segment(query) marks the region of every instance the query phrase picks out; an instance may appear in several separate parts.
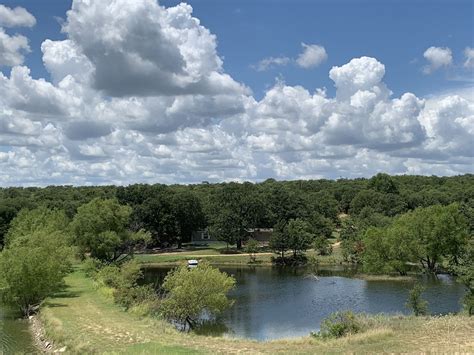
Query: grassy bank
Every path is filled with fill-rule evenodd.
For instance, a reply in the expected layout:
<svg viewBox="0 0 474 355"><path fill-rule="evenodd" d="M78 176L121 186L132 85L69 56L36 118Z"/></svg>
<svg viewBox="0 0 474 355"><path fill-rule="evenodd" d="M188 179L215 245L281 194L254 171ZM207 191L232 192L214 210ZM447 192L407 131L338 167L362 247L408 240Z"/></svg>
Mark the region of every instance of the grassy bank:
<svg viewBox="0 0 474 355"><path fill-rule="evenodd" d="M292 340L261 342L184 334L176 331L168 324L160 320L147 318L143 319L123 311L108 297L95 289L91 280L85 277L79 269L66 278L68 288L64 293L48 300L40 315L48 338L67 347L67 352L78 353L126 353L135 354L164 353L168 354L199 353L336 353L427 352L474 352L474 318L455 316L419 318L409 317L377 317L369 319L370 329L363 333L344 338L324 341L309 337Z"/></svg>
<svg viewBox="0 0 474 355"><path fill-rule="evenodd" d="M194 259L205 260L214 265L248 265L250 258L248 253L235 251L235 254L225 254L225 244L215 243L207 247L192 249L185 249L181 251L155 254L138 254L135 256L136 260L142 263L152 265L156 264L163 265L173 265L178 264L184 260ZM316 258L320 265L337 265L343 263L342 253L339 245L333 246L333 254L325 256L317 255L314 250L308 250L306 254L309 258ZM256 262L252 265L262 265L267 266L272 265L272 257L277 255L270 252L265 251L256 254Z"/></svg>

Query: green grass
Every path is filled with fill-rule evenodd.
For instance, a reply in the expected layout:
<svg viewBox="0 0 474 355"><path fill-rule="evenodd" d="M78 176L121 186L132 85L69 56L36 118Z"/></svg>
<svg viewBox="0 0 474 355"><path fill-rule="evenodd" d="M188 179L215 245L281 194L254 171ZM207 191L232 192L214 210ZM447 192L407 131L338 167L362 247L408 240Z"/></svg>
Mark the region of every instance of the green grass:
<svg viewBox="0 0 474 355"><path fill-rule="evenodd" d="M113 303L109 296L95 289L92 281L86 277L79 269L66 278L67 291L48 300L40 314L48 338L58 345L66 345L68 353L116 353L139 354L176 354L247 353L251 354L266 353L272 354L283 353L299 354L332 353L378 353L387 352L424 353L428 352L447 353L465 353L474 352L474 317L457 316L431 317L370 317L365 320L368 330L363 333L339 339L323 340L307 337L291 340L282 340L267 342L260 342L242 339L239 340L180 333L164 321L157 319L139 317L123 311Z"/></svg>
<svg viewBox="0 0 474 355"><path fill-rule="evenodd" d="M244 252L237 254L224 254L220 253L225 249L225 245L219 244L213 247L209 246L205 248L196 250L185 250L178 252L151 254L139 254L135 255L136 260L145 264L177 264L185 260L193 259L205 260L214 265L245 265L249 264L249 256ZM343 260L340 246L334 246L332 255L322 256L316 255L315 250L310 250L305 254L309 257L316 257L319 265L334 265L342 263ZM272 265L271 257L277 255L267 251L257 254L257 265Z"/></svg>

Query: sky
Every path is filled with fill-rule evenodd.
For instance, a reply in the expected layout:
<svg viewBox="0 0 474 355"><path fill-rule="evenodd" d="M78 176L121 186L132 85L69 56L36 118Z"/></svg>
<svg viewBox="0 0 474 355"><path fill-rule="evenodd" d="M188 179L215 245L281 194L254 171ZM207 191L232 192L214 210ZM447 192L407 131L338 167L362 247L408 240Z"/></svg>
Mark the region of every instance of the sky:
<svg viewBox="0 0 474 355"><path fill-rule="evenodd" d="M368 177L380 172L394 174L453 175L474 172L474 2L458 0L411 1L343 0L198 0L189 2L144 0L15 0L0 0L0 186L41 186L55 184L197 183L203 181L261 181L268 178L295 179Z"/></svg>

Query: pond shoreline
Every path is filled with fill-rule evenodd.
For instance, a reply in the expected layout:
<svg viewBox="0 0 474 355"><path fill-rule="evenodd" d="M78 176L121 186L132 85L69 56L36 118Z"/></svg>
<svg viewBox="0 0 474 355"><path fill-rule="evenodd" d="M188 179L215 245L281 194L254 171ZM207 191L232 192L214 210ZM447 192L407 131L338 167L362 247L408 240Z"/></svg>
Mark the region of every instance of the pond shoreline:
<svg viewBox="0 0 474 355"><path fill-rule="evenodd" d="M398 317L378 316L374 317L374 328L362 333L350 337L325 341L314 339L309 336L295 339L286 339L263 342L246 339L202 336L191 333L181 334L164 322L155 318L140 318L122 310L109 299L93 287L92 281L78 270L66 278L66 283L77 295L73 297L59 297L54 299L54 305L62 305L57 308L46 303L42 311L40 320L54 341L58 341L67 346L68 351L81 353L88 352L175 353L180 351L187 353L230 353L238 351L246 353L318 353L337 352L341 353L354 352L367 353L396 352L403 351L409 353L432 352L450 352L454 351L465 353L474 351L474 344L471 339L474 332L474 319L460 315L421 317L404 316ZM449 331L455 328L456 332Z"/></svg>

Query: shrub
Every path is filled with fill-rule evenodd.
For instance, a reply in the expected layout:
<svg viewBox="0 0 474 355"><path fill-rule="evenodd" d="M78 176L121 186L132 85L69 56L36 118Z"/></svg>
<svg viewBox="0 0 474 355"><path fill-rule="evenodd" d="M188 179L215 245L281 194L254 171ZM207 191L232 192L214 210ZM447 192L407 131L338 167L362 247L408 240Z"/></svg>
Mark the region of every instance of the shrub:
<svg viewBox="0 0 474 355"><path fill-rule="evenodd" d="M97 273L103 265L98 259L88 257L83 261L82 265L82 269L87 277L89 277L95 279Z"/></svg>
<svg viewBox="0 0 474 355"><path fill-rule="evenodd" d="M259 244L256 240L251 238L251 239L248 240L245 246L245 250L249 255L249 262L251 263L255 263L256 261L256 253L258 252Z"/></svg>
<svg viewBox="0 0 474 355"><path fill-rule="evenodd" d="M169 272L164 281L163 288L167 293L166 297L162 303L162 313L164 317L181 325L183 330L188 326L192 328L201 321L201 316L205 313L211 318L220 314L226 309L234 303L228 299L227 294L235 286L235 279L202 261L196 268L189 269L186 264Z"/></svg>
<svg viewBox="0 0 474 355"><path fill-rule="evenodd" d="M114 301L118 304L122 306L127 310L135 306L147 304L149 306L157 306L153 307L157 313L159 306L159 299L155 291L152 286L146 285L148 286L138 286L129 288L125 287L119 288L115 290L114 295Z"/></svg>
<svg viewBox="0 0 474 355"><path fill-rule="evenodd" d="M333 248L332 250L332 246L327 238L323 236L317 236L314 241L313 244L314 249L318 252L318 254L323 256L332 254Z"/></svg>
<svg viewBox="0 0 474 355"><path fill-rule="evenodd" d="M406 306L407 307L412 310L415 315L415 316L426 315L428 314L428 303L427 301L422 299L421 295L425 288L419 284L416 284L413 288L409 293L409 296L407 301Z"/></svg>
<svg viewBox="0 0 474 355"><path fill-rule="evenodd" d="M362 326L359 320L355 314L351 311L347 311L343 312L337 312L332 314L321 322L321 328L319 333L312 333L313 336L327 338L339 338L348 335L355 334L361 331Z"/></svg>

